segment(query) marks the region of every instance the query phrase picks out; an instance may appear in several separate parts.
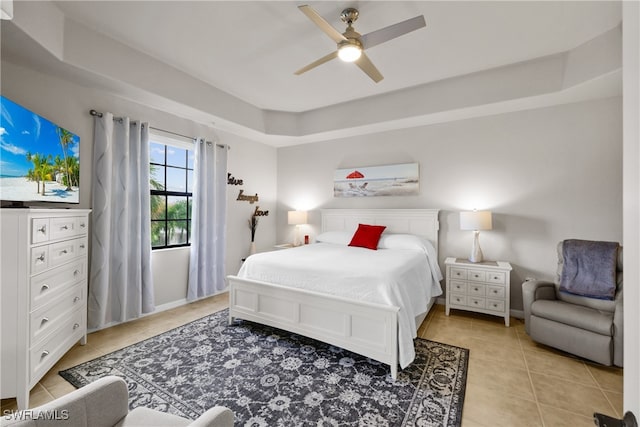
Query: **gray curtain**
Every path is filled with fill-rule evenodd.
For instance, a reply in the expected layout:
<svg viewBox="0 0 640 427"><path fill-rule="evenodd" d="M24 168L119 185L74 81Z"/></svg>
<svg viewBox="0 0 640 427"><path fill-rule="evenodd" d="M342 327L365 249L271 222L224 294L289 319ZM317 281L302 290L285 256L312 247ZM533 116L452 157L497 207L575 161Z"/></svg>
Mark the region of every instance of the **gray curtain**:
<svg viewBox="0 0 640 427"><path fill-rule="evenodd" d="M206 141L202 139L197 139L195 145L194 177L192 219L192 232L187 300L193 300L218 293L226 288L225 276L226 216L227 168L227 147Z"/></svg>
<svg viewBox="0 0 640 427"><path fill-rule="evenodd" d="M95 117L94 128L93 182L92 191L92 239L90 277L88 299L88 328L98 329L113 323L128 321L154 310L151 260L150 206L148 124L132 121L128 118L114 118L111 113L104 113L102 117Z"/></svg>

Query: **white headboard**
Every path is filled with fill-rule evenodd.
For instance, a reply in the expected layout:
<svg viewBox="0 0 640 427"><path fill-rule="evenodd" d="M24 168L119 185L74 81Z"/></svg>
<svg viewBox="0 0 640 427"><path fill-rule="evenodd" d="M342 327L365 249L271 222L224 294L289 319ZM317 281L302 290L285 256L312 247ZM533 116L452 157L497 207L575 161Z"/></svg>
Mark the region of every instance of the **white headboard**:
<svg viewBox="0 0 640 427"><path fill-rule="evenodd" d="M438 209L322 209L322 232L329 231L344 231L355 232L359 223L377 225L384 225L388 228L384 232L414 234L428 239L438 252L438 232L439 228Z"/></svg>

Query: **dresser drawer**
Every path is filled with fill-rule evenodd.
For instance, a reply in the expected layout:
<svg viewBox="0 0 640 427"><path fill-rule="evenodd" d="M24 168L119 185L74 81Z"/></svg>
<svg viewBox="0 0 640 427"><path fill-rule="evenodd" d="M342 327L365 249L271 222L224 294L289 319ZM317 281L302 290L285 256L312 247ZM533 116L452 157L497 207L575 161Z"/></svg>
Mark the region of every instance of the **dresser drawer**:
<svg viewBox="0 0 640 427"><path fill-rule="evenodd" d="M80 232L80 226L81 218L75 217L62 217L58 218L50 218L49 222L50 228L50 240L52 240L64 238L71 237L82 234L84 231ZM85 228L86 230L86 223Z"/></svg>
<svg viewBox="0 0 640 427"><path fill-rule="evenodd" d="M499 284L505 284L506 280L506 274L503 272L487 272L487 282Z"/></svg>
<svg viewBox="0 0 640 427"><path fill-rule="evenodd" d="M68 240L52 244L49 247L49 265L52 267L62 264L77 257L77 253L78 245L76 240Z"/></svg>
<svg viewBox="0 0 640 427"><path fill-rule="evenodd" d="M468 295L473 296L480 296L484 297L486 294L486 285L471 282L471 283L468 284Z"/></svg>
<svg viewBox="0 0 640 427"><path fill-rule="evenodd" d="M451 267L450 272L451 270L451 279L466 280L467 278L467 270L463 268L461 268Z"/></svg>
<svg viewBox="0 0 640 427"><path fill-rule="evenodd" d="M469 281L480 282L486 282L486 272L481 270L471 270L471 268L468 272L468 279Z"/></svg>
<svg viewBox="0 0 640 427"><path fill-rule="evenodd" d="M449 298L451 304L456 305L464 306L467 305L467 297L464 295L454 295L452 294Z"/></svg>
<svg viewBox="0 0 640 427"><path fill-rule="evenodd" d="M30 268L31 274L35 274L43 271L49 268L49 248L48 244L43 246L35 247L31 248L30 255Z"/></svg>
<svg viewBox="0 0 640 427"><path fill-rule="evenodd" d="M486 309L502 313L506 312L505 311L505 301L503 300L497 300L487 299L486 302Z"/></svg>
<svg viewBox="0 0 640 427"><path fill-rule="evenodd" d="M460 281L452 280L450 282L450 289L452 293L465 294L467 293L467 284L468 283Z"/></svg>
<svg viewBox="0 0 640 427"><path fill-rule="evenodd" d="M480 298L474 297L469 296L467 305L471 307L480 308L485 308L486 306L486 301L484 298Z"/></svg>
<svg viewBox="0 0 640 427"><path fill-rule="evenodd" d="M67 289L71 287L75 284L86 279L86 260L79 260L45 273L40 274L31 278L30 289L30 303L31 311L38 309L52 299L60 295Z"/></svg>
<svg viewBox="0 0 640 427"><path fill-rule="evenodd" d="M61 327L64 322L68 319L69 313L75 310L85 307L84 292L86 282L81 282L70 289L62 293L61 297L49 301L40 308L32 312L30 316L30 329L31 347L44 338L51 332Z"/></svg>
<svg viewBox="0 0 640 427"><path fill-rule="evenodd" d="M84 327L84 310L78 310L73 312L71 317L56 330L40 343L30 348L29 354L30 358L29 362L30 370L29 382L31 383L42 377L60 358L71 346L83 336L86 331Z"/></svg>
<svg viewBox="0 0 640 427"><path fill-rule="evenodd" d="M487 297L502 299L506 298L505 297L505 287L503 286L488 285L487 288L487 294L486 292Z"/></svg>
<svg viewBox="0 0 640 427"><path fill-rule="evenodd" d="M33 244L45 242L49 240L49 218L33 218L31 225L31 243Z"/></svg>

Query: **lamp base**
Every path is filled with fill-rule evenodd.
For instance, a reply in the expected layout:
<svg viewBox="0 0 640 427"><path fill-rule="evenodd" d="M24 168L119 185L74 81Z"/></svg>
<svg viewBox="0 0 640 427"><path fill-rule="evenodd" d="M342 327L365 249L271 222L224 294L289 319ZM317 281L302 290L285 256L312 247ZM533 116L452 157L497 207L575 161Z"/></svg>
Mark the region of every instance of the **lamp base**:
<svg viewBox="0 0 640 427"><path fill-rule="evenodd" d="M470 262L474 263L478 263L483 261L483 255L479 242L479 231L474 231L474 238L472 248L469 259Z"/></svg>

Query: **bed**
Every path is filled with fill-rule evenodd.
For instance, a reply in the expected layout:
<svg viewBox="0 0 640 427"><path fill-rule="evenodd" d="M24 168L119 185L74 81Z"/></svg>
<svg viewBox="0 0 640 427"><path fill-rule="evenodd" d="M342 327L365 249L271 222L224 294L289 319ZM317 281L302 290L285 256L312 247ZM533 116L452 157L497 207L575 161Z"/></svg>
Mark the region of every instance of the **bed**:
<svg viewBox="0 0 640 427"><path fill-rule="evenodd" d="M439 282L442 278L437 262L438 234L438 209L327 209L322 211L321 242L296 248L253 255L246 260L237 276L228 276L229 292L229 324L236 319L244 319L290 331L340 347L389 365L392 378L396 379L399 365L404 369L414 358L413 340L418 327L442 291ZM360 223L386 226L378 251L350 247L333 240L352 235ZM405 239L425 242L424 250L404 247ZM318 266L322 260L328 263Z"/></svg>

